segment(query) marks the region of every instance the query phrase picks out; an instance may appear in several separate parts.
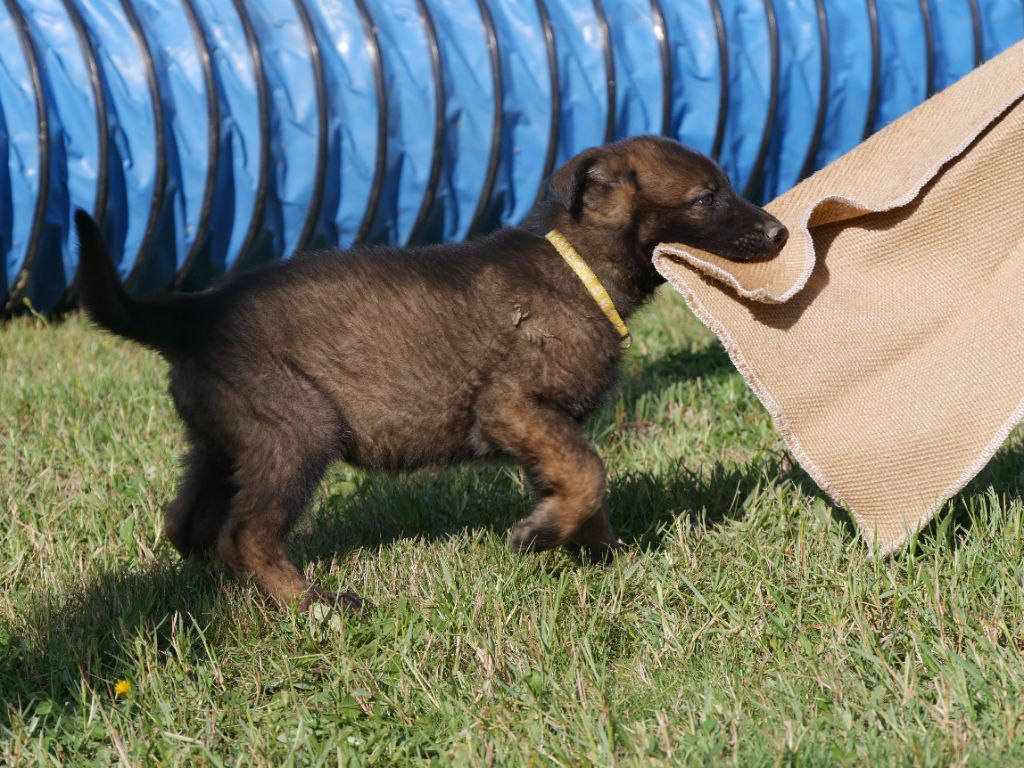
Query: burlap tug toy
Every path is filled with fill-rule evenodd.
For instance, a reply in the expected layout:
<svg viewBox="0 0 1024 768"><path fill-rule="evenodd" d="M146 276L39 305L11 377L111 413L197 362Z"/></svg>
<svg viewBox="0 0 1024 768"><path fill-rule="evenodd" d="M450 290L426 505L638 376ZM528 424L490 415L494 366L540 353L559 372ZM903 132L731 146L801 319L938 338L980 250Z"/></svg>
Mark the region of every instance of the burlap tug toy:
<svg viewBox="0 0 1024 768"><path fill-rule="evenodd" d="M827 494L850 511L868 544L884 555L897 548L982 469L1024 415L1024 46L1022 42L923 104L766 207L790 228L791 239L776 259L743 265L679 245L660 244L653 258L658 269L685 298L692 311L720 337L734 363L771 415L795 458Z"/></svg>

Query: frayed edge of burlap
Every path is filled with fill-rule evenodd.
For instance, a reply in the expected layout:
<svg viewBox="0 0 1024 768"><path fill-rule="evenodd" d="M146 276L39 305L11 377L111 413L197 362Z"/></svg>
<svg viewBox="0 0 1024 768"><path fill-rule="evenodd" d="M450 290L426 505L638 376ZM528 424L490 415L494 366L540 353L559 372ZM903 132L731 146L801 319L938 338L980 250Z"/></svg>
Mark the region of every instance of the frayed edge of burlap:
<svg viewBox="0 0 1024 768"><path fill-rule="evenodd" d="M933 164L917 183L905 193L889 203L875 207L862 204L844 196L824 196L809 205L800 226L805 248L805 263L802 273L788 290L774 297L764 289L746 290L731 273L682 249L663 244L656 247L653 259L656 268L685 299L690 309L722 342L732 362L771 416L780 435L798 463L827 495L852 516L867 547L869 560L892 555L934 518L941 506L962 490L989 462L1013 430L1024 418L1024 399L1017 407L981 452L934 502L899 535L883 544L876 544L876 528L843 499L802 446L781 407L747 361L729 332L703 305L689 286L659 267L658 259L681 258L696 271L726 284L742 297L764 303L785 303L804 288L818 262L809 225L814 213L826 202L841 202L865 215L887 212L907 205L920 195L923 188L949 163L962 155L990 125L1024 98L1023 88L995 109L952 151Z"/></svg>

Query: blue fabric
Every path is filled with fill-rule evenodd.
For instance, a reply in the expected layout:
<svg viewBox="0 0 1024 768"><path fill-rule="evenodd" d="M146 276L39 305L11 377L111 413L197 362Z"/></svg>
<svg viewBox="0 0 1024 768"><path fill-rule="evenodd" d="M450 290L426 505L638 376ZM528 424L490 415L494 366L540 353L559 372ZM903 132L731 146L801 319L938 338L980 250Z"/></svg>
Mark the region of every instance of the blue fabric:
<svg viewBox="0 0 1024 768"><path fill-rule="evenodd" d="M575 3L551 2L548 6L558 59L558 76L560 91L558 140L555 157L556 167L583 150L605 143L605 135L609 122L609 79L614 77L614 71L607 71L605 46L611 46L602 29L595 4L585 2Z"/></svg>
<svg viewBox="0 0 1024 768"><path fill-rule="evenodd" d="M0 247L5 259L3 291L5 298L20 278L24 279L26 263L30 255L31 230L40 193L41 151L39 132L39 110L44 107L37 104L31 80L28 59L29 53L22 45L15 22L4 5L0 5L0 37L8 43L0 47L0 125L3 129L0 139Z"/></svg>
<svg viewBox="0 0 1024 768"><path fill-rule="evenodd" d="M133 4L151 53L162 103L164 150L167 166L164 193L154 235L145 255L146 263L138 287L140 291L165 289L195 256L193 250L207 236L208 214L201 219L204 203L212 204L212 193L217 174L215 159L211 154L211 134L216 135L218 128L212 121L208 99L216 96L208 92L202 57L206 51L201 29L193 29L181 5L160 0L133 0Z"/></svg>
<svg viewBox="0 0 1024 768"><path fill-rule="evenodd" d="M427 6L436 30L443 76L444 121L440 176L433 201L416 236L416 242L460 241L468 236L474 215L481 204L489 159L497 143L494 133L498 97L482 13L478 4L464 0L429 0Z"/></svg>
<svg viewBox="0 0 1024 768"><path fill-rule="evenodd" d="M983 59L989 59L1024 37L1024 4L1019 0L978 0L983 29Z"/></svg>
<svg viewBox="0 0 1024 768"><path fill-rule="evenodd" d="M711 154L714 148L719 113L725 106L722 102L722 78L726 75L721 71L719 43L711 3L706 0L679 0L663 3L672 67L672 106L670 134L684 144L706 154Z"/></svg>
<svg viewBox="0 0 1024 768"><path fill-rule="evenodd" d="M68 236L73 208L96 211L100 162L100 131L98 105L89 74L87 54L71 22L65 5L59 0L34 0L30 5L23 0L21 4L28 28L39 58L46 102L49 108L48 123L51 156L46 218L26 291L33 306L51 308L65 296L74 277L77 261L77 252Z"/></svg>
<svg viewBox="0 0 1024 768"><path fill-rule="evenodd" d="M814 161L810 156L819 110L822 105L822 80L827 74L823 66L823 42L819 23L817 5L813 0L774 0L779 36L779 74L778 99L764 171L755 195L760 201L770 200L797 183L804 175L805 166Z"/></svg>
<svg viewBox="0 0 1024 768"><path fill-rule="evenodd" d="M938 91L955 82L973 68L976 54L973 39L973 23L969 0L930 0L929 6L934 44L934 88Z"/></svg>
<svg viewBox="0 0 1024 768"><path fill-rule="evenodd" d="M826 0L829 55L828 83L829 89L824 129L816 157L813 164L815 169L823 167L843 154L860 142L870 128L867 124L870 108L872 76L871 60L872 50L870 25L867 3L842 0Z"/></svg>
<svg viewBox="0 0 1024 768"><path fill-rule="evenodd" d="M720 159L720 163L736 189L743 191L751 180L768 125L771 84L771 45L764 0L722 0L721 4L727 32L729 57L729 97L725 136Z"/></svg>
<svg viewBox="0 0 1024 768"><path fill-rule="evenodd" d="M650 0L605 0L604 6L612 38L615 67L615 91L616 103L615 138L621 138L643 134L661 134L662 130L664 77L658 39L655 33L655 20Z"/></svg>
<svg viewBox="0 0 1024 768"><path fill-rule="evenodd" d="M100 217L122 280L137 294L173 286L203 289L234 270L290 255L308 246L451 241L523 221L540 193L545 175L583 149L613 139L662 131L707 154L721 138L719 161L737 188L765 201L844 153L879 128L1024 37L1024 5L1018 0L978 0L976 18L969 0L875 0L877 35L874 39L866 0L823 0L827 35L822 39L816 0L188 0L10 0L0 11L0 127L0 308L55 309L68 299L77 261L70 217L79 207ZM29 63L39 61L41 98L37 100ZM136 35L125 8L133 10L141 29ZM84 38L73 24L76 13L84 25Z"/></svg>
<svg viewBox="0 0 1024 768"><path fill-rule="evenodd" d="M280 0L246 0L245 4L259 44L269 100L271 168L267 184L261 234L257 239L251 261L259 262L275 258L289 258L303 245L300 241L314 193L319 135L317 97L313 85L315 74L308 42L294 3Z"/></svg>
<svg viewBox="0 0 1024 768"><path fill-rule="evenodd" d="M503 87L502 132L498 169L493 189L474 232L486 231L504 224L517 224L524 219L538 196L552 139L552 121L556 116L546 43L538 7L533 0L488 0L496 31Z"/></svg>
<svg viewBox="0 0 1024 768"><path fill-rule="evenodd" d="M386 174L377 212L368 235L369 241L404 245L412 237L426 197L433 159L436 136L435 118L439 94L435 88L426 22L415 0L370 0L367 4L377 28L384 65L387 118Z"/></svg>
<svg viewBox="0 0 1024 768"><path fill-rule="evenodd" d="M129 24L119 0L74 0L88 30L101 74L107 106L109 144L108 169L110 186L102 227L123 280L138 274L142 256L140 252L149 226L153 201L157 191L157 136L153 98L143 62L145 55Z"/></svg>
<svg viewBox="0 0 1024 768"><path fill-rule="evenodd" d="M260 189L270 175L269 160L261 155L261 145L265 138L269 146L270 136L263 136L259 112L258 82L261 76L248 43L243 22L232 3L227 0L192 0L209 52L216 87L218 120L217 132L218 158L216 173L216 190L206 238L186 278L185 286L192 288L201 287L234 268L250 234L260 228L259 203Z"/></svg>
<svg viewBox="0 0 1024 768"><path fill-rule="evenodd" d="M321 227L324 242L349 247L355 242L365 221L372 193L377 181L377 154L384 148L378 143L379 123L384 116L383 107L377 100L377 75L373 61L380 58L369 33L370 16L362 17L355 0L323 0L307 4L315 30L324 66L328 99L329 145L327 176L321 215L323 220Z"/></svg>
<svg viewBox="0 0 1024 768"><path fill-rule="evenodd" d="M42 103L35 105L35 89L31 87L33 106L19 118L9 118L12 124L28 118L35 122L35 174L22 172L11 174L12 185L31 195L32 210L26 214L25 226L38 227L29 231L31 238L13 261L9 260L7 278L13 289L8 299L14 309L27 302L34 308L46 309L59 303L66 293L74 267L67 243L69 193L74 193L79 201L91 206L94 202L94 186L90 187L90 170L95 170L95 155L90 169L90 155L99 148L95 143L89 148L89 136L97 134L95 111L79 139L62 129L63 121L79 119L90 110L91 94L69 94L67 86L85 71L85 61L76 39L61 38L59 32L66 29L63 7L47 3L35 17L24 17L27 36L23 38L17 34L7 39L25 56L24 63L34 62L38 69ZM50 47L52 42L62 47L56 50ZM54 41L46 34L56 32Z"/></svg>
<svg viewBox="0 0 1024 768"><path fill-rule="evenodd" d="M927 72L928 68L926 28L919 0L886 0L877 3L881 43L881 73L879 103L872 130L877 131L924 100L927 94ZM963 43L970 44L969 29L964 29Z"/></svg>

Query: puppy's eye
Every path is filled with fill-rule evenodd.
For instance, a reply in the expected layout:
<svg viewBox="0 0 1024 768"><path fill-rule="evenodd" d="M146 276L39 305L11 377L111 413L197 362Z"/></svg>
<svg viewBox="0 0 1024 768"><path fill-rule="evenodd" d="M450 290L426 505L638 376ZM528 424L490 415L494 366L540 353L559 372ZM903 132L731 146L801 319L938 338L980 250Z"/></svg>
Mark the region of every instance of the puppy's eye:
<svg viewBox="0 0 1024 768"><path fill-rule="evenodd" d="M714 195L711 193L709 193L698 199L692 203L696 206L705 207L712 205L714 201Z"/></svg>

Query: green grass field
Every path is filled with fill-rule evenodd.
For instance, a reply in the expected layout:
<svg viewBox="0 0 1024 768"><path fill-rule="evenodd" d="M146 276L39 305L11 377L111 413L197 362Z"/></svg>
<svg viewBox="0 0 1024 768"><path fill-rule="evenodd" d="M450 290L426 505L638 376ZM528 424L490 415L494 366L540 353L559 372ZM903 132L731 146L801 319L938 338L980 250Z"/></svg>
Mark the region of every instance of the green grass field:
<svg viewBox="0 0 1024 768"><path fill-rule="evenodd" d="M583 565L564 553L516 556L505 548L509 526L531 506L517 468L488 466L380 478L335 466L292 540L295 557L309 577L332 589L355 588L376 606L364 617L272 611L213 562L182 563L161 534L161 509L172 496L181 435L168 398L160 358L90 329L79 316L53 325L25 317L0 328L0 765L403 765L611 765L1007 765L1024 763L1024 504L1024 442L1019 431L988 468L903 554L882 563L870 561L849 522L790 461L769 420L711 335L690 316L678 296L666 292L632 324L637 342L627 356L622 387L590 428L611 473L610 512L626 550L612 567ZM129 681L130 694L117 696L117 682Z"/></svg>

